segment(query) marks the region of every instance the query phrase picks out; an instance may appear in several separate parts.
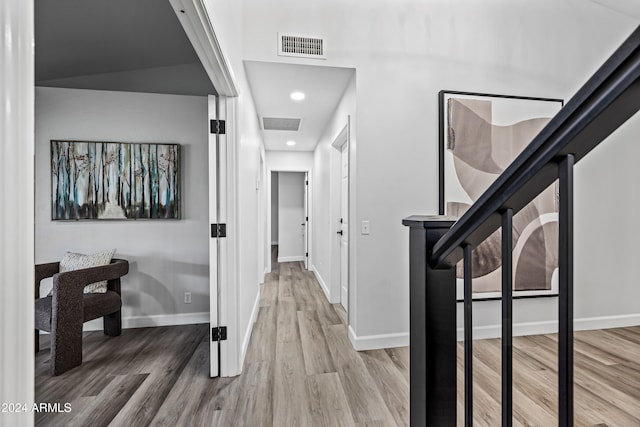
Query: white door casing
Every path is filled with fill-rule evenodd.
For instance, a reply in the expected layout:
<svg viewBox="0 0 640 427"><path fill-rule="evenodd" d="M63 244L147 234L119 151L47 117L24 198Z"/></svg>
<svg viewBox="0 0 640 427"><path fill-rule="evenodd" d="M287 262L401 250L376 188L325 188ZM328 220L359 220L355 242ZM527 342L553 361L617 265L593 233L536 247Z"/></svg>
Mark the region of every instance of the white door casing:
<svg viewBox="0 0 640 427"><path fill-rule="evenodd" d="M307 270L309 269L309 205L309 173L305 171L304 178L304 208L303 229L304 250L305 252L304 265Z"/></svg>
<svg viewBox="0 0 640 427"><path fill-rule="evenodd" d="M34 130L34 27L33 0L3 0L0 4L0 21L2 25L0 36L0 95L2 102L0 109L0 165L2 198L0 202L0 246L0 279L0 322L3 326L0 360L0 401L7 404L16 403L31 405L34 401L34 342L33 338L34 322L34 287L26 285L34 283L34 214L35 186L34 163L35 153ZM17 411L0 413L0 425L13 426L32 426L35 419L32 411L22 412Z"/></svg>
<svg viewBox="0 0 640 427"><path fill-rule="evenodd" d="M305 172L300 172L278 171L278 262L304 262L305 256L305 238L304 234L305 224L305 180Z"/></svg>
<svg viewBox="0 0 640 427"><path fill-rule="evenodd" d="M349 193L349 165L348 156L349 145L348 140L341 146L341 190L340 203L341 229L342 233L340 237L340 300L341 304L348 313L348 302L349 294L348 290L349 272Z"/></svg>
<svg viewBox="0 0 640 427"><path fill-rule="evenodd" d="M214 244L210 242L210 314L212 327L223 325L227 327L227 340L211 345L211 375L219 368L219 376L237 376L241 370L241 341L238 336L238 297L235 283L237 275L235 234L236 212L235 203L237 190L236 185L237 134L234 130L236 122L236 98L239 93L237 82L214 29L214 25L205 5L205 0L169 0L185 32L218 94L218 114L220 119L226 119L226 135L220 136L217 155L212 159L212 141L216 137L209 135L210 159L210 194L216 187L220 190L215 198L219 209L215 210L217 217L212 216L214 201L210 198L210 223L226 223L227 237ZM211 185L212 173L216 176L215 185Z"/></svg>
<svg viewBox="0 0 640 427"><path fill-rule="evenodd" d="M220 184L218 175L219 169L218 165L220 156L219 150L220 144L220 135L209 133L208 140L209 170L209 220L213 232L214 225L219 223L218 189ZM211 236L209 244L210 308L210 334L212 334L213 329L219 327L218 310L219 254L219 249L220 239ZM214 341L210 335L210 376L215 377L219 375L219 341ZM208 115L209 121L217 119L217 97L209 95L208 100Z"/></svg>

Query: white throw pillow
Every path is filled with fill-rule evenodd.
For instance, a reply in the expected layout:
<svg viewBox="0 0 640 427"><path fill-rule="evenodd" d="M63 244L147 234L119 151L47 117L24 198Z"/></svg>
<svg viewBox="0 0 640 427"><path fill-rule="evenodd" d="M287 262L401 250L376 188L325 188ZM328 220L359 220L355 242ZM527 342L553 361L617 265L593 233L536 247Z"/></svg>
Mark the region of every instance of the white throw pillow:
<svg viewBox="0 0 640 427"><path fill-rule="evenodd" d="M116 250L112 249L89 255L79 254L81 253L66 252L61 261L60 262L60 272L70 271L93 267L102 266L110 264L112 258ZM84 293L107 293L107 280L96 282L87 285L84 289Z"/></svg>

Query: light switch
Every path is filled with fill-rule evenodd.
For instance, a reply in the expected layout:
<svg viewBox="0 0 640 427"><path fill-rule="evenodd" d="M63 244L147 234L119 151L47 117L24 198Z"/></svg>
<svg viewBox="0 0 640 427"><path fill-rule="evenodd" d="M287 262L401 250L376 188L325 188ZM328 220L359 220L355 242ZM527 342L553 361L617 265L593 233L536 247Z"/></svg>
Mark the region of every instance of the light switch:
<svg viewBox="0 0 640 427"><path fill-rule="evenodd" d="M370 224L369 220L363 220L361 223L361 234L364 235L369 235L370 233Z"/></svg>

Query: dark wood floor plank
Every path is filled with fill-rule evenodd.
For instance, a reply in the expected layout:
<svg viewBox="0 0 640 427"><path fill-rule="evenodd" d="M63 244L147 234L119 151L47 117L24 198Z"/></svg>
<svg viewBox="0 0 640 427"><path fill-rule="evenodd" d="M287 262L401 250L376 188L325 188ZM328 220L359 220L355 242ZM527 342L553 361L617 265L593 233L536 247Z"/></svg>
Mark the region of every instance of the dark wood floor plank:
<svg viewBox="0 0 640 427"><path fill-rule="evenodd" d="M197 412L199 400L208 387L214 387L213 381L209 377L209 355L210 347L208 342L201 342L171 389L165 400L167 402L171 402L171 405L162 405L158 411L151 424L155 426L166 426L185 425L186 421L194 418ZM209 415L213 416L213 412Z"/></svg>
<svg viewBox="0 0 640 427"><path fill-rule="evenodd" d="M179 332L179 336L166 343L161 354L154 358L152 363L141 363L137 359L131 365L131 369L136 369L140 372L149 373L147 380L128 401L113 421L115 425L148 425L160 409L166 397L174 386L182 371L201 342L204 330L202 326L197 329L199 333L188 333L190 328L185 326L174 328Z"/></svg>
<svg viewBox="0 0 640 427"><path fill-rule="evenodd" d="M120 375L115 378L109 384L98 396L94 397L91 405L85 405L82 410L75 413L69 425L100 427L110 425L125 406L129 403L131 398L145 382L150 374L142 374Z"/></svg>

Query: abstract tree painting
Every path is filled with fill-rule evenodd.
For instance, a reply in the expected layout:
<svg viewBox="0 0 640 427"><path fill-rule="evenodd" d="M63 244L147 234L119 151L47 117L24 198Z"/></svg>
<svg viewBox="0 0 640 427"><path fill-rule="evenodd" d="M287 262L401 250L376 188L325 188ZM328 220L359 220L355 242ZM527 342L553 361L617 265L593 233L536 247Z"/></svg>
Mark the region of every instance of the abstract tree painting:
<svg viewBox="0 0 640 427"><path fill-rule="evenodd" d="M440 213L460 218L536 136L562 107L562 100L441 91L440 96L440 166ZM558 210L557 185L553 184L515 215L513 221L513 271L514 297L548 295L557 295L558 253ZM496 298L500 296L501 284L501 233L498 229L486 240L475 248L472 257L472 288L474 299ZM458 297L462 296L462 266L458 265Z"/></svg>
<svg viewBox="0 0 640 427"><path fill-rule="evenodd" d="M51 158L52 220L107 219L180 219L180 144L68 141L51 140Z"/></svg>

